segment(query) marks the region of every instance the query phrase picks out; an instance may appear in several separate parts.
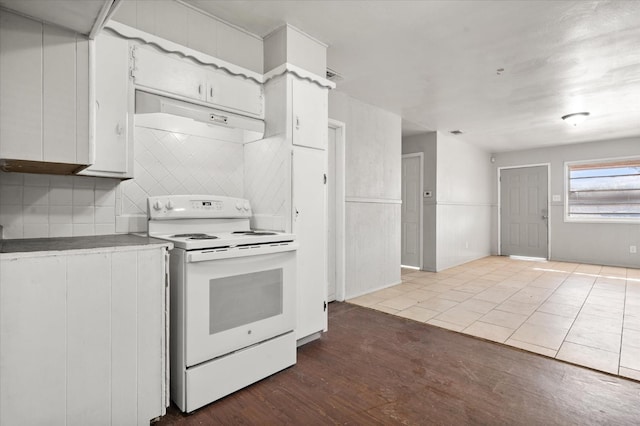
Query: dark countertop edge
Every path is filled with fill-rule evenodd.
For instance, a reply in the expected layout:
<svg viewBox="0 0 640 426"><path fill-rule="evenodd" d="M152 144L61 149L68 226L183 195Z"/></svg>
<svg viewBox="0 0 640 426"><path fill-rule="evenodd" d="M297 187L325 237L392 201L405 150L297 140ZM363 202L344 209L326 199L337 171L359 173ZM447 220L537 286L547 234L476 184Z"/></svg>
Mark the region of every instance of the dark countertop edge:
<svg viewBox="0 0 640 426"><path fill-rule="evenodd" d="M146 246L165 246L172 249L172 243L164 240L144 236L129 234L115 234L107 235L68 237L0 240L0 257L10 257L11 255L28 254L50 254L54 252L81 251L87 251L105 249L122 249L138 247L142 248Z"/></svg>

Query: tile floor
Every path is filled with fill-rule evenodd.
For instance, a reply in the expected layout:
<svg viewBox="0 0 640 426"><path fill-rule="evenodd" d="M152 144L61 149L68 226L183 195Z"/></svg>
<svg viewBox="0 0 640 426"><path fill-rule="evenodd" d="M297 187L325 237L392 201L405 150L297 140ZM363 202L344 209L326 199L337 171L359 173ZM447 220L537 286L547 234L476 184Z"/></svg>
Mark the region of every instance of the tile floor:
<svg viewBox="0 0 640 426"><path fill-rule="evenodd" d="M437 273L403 269L401 284L348 300L352 303L519 348L580 365L634 379L640 381L640 269L622 268L560 262L526 261L494 256L475 261Z"/></svg>

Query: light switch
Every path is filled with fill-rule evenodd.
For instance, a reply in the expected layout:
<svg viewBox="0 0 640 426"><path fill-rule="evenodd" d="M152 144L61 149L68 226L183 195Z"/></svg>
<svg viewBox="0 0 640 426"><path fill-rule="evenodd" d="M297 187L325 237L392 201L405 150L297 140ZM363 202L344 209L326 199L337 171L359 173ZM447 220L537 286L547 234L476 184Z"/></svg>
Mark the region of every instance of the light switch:
<svg viewBox="0 0 640 426"><path fill-rule="evenodd" d="M562 200L562 199L561 195L554 194L556 195L552 195L552 201L555 202L561 202Z"/></svg>

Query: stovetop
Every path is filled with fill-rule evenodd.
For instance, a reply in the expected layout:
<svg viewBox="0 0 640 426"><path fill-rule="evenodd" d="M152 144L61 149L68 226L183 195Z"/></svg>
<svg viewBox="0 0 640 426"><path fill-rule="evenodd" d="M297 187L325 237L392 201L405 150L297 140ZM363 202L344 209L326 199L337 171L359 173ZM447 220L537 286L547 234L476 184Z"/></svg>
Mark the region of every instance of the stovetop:
<svg viewBox="0 0 640 426"><path fill-rule="evenodd" d="M295 241L295 235L271 231L260 231L246 230L242 231L223 232L209 233L199 232L157 235L152 236L173 242L175 247L187 250L193 250L210 249L232 247L243 247L262 244L274 244L289 241Z"/></svg>
<svg viewBox="0 0 640 426"><path fill-rule="evenodd" d="M212 195L167 195L148 198L148 232L150 236L174 242L174 247L187 250L195 250L240 247L247 247L252 245L275 244L286 241L295 241L295 235L272 231L250 230L251 207L248 200L244 199Z"/></svg>

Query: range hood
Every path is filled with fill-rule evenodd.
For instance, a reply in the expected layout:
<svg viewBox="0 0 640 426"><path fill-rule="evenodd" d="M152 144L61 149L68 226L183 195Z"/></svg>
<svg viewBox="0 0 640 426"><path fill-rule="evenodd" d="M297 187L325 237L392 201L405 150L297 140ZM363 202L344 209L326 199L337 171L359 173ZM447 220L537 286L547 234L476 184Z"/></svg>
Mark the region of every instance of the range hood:
<svg viewBox="0 0 640 426"><path fill-rule="evenodd" d="M135 98L135 125L139 126L159 129L179 133L190 134L224 141L244 144L262 139L265 131L265 124L263 120L228 112L159 95L137 90Z"/></svg>

